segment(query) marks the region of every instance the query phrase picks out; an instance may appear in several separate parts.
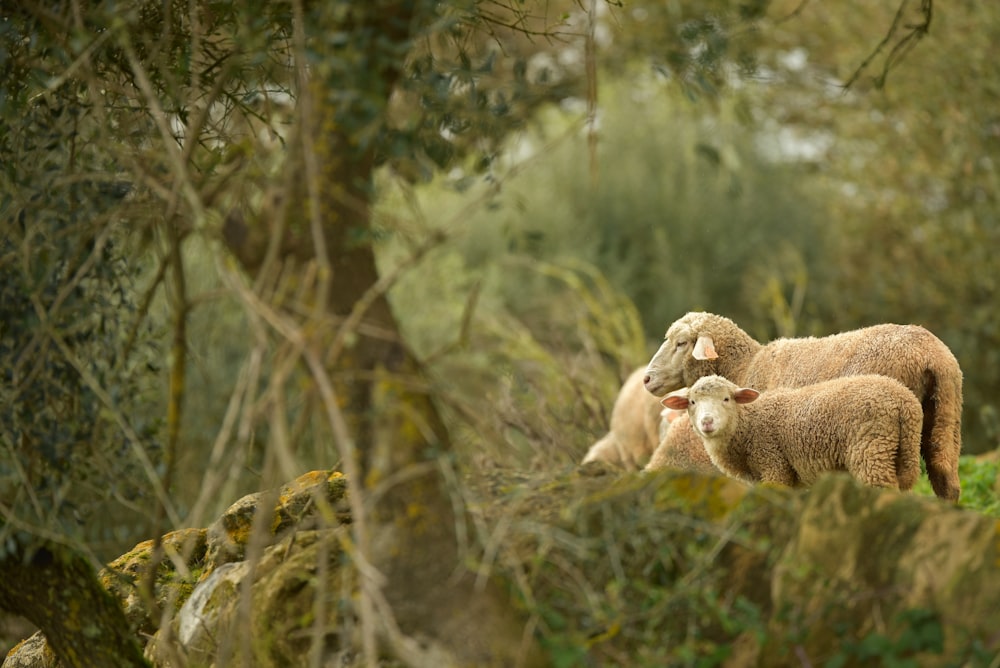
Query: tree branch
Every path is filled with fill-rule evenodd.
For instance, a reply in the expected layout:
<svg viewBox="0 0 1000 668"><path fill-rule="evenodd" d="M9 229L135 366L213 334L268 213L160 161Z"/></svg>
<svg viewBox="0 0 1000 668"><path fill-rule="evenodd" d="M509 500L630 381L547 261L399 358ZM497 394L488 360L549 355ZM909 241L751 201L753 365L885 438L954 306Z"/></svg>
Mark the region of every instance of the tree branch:
<svg viewBox="0 0 1000 668"><path fill-rule="evenodd" d="M892 47L887 56L881 74L875 78L876 88L883 88L891 68L900 62L905 55L928 33L933 16L933 0L921 0L920 11L923 19L921 23L908 24L904 26L907 31ZM910 0L902 0L888 32L872 52L859 66L843 86L845 91L851 87L893 40L903 23L904 15Z"/></svg>

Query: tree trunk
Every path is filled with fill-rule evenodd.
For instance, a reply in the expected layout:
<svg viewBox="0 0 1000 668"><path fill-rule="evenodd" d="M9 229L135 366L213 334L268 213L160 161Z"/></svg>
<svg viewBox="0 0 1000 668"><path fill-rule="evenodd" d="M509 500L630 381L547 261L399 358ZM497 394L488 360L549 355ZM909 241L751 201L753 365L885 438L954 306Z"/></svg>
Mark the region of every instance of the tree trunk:
<svg viewBox="0 0 1000 668"><path fill-rule="evenodd" d="M494 582L478 587L460 560L455 511L442 474L436 467L408 468L451 450L447 430L429 394L412 381L422 378L421 365L404 342L386 295L378 294L370 302L357 327L355 341L340 354L331 371L355 441L362 450L365 488L370 491L393 474L406 473L379 496L373 512L372 562L387 579L383 594L393 609L400 631L443 649L459 665L508 666L537 664L534 642L525 638L523 620L513 613L508 597ZM344 72L335 70L326 80L314 80L307 99L300 99L300 128L310 145L298 142L287 195L283 197L286 238L280 240L282 255L289 261L315 261L330 271L326 309L339 322L348 317L379 280L372 240L370 209L375 161L373 141L363 148L352 129L373 123L370 110L339 109L331 92L343 84ZM337 28L352 35L376 35L367 42L351 46L373 64L371 70L354 74L369 80L350 82L381 98L384 109L403 62L399 54L409 41L415 3L353 3L350 25ZM232 249L251 272L260 265L266 237L231 218L224 233ZM325 257L316 257L318 241L325 246Z"/></svg>
<svg viewBox="0 0 1000 668"><path fill-rule="evenodd" d="M69 667L93 668L144 667L148 665L118 601L101 585L91 564L77 552L64 545L40 544L27 550L20 547L0 560L3 576L0 580L0 607L26 618L41 630L53 651L63 665Z"/></svg>

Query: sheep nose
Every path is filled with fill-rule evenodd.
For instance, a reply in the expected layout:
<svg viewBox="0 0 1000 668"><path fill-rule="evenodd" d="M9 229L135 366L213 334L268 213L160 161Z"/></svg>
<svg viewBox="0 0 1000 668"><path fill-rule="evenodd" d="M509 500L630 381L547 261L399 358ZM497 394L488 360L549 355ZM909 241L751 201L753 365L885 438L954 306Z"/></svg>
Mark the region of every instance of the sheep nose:
<svg viewBox="0 0 1000 668"><path fill-rule="evenodd" d="M647 374L647 375L644 376L643 381L644 385L648 385L649 384L651 380L651 376Z"/></svg>
<svg viewBox="0 0 1000 668"><path fill-rule="evenodd" d="M710 417L706 417L701 420L702 429L709 432L714 430L714 419Z"/></svg>

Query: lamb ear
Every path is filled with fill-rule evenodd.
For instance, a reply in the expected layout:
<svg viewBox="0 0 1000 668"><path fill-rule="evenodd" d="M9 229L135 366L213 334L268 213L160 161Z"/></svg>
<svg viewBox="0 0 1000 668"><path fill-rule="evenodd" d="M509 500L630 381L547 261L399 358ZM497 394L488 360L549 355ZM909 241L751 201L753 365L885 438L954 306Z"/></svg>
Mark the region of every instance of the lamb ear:
<svg viewBox="0 0 1000 668"><path fill-rule="evenodd" d="M702 335L697 338L696 344L692 352L693 357L698 360L706 360L719 358L714 346L714 342L711 336L707 335Z"/></svg>
<svg viewBox="0 0 1000 668"><path fill-rule="evenodd" d="M759 393L755 390L747 388L738 389L734 394L734 398L737 404L744 404L752 402L759 397Z"/></svg>
<svg viewBox="0 0 1000 668"><path fill-rule="evenodd" d="M669 394L660 401L662 405L668 408L676 410L686 410L689 404L689 400L686 396L674 394Z"/></svg>

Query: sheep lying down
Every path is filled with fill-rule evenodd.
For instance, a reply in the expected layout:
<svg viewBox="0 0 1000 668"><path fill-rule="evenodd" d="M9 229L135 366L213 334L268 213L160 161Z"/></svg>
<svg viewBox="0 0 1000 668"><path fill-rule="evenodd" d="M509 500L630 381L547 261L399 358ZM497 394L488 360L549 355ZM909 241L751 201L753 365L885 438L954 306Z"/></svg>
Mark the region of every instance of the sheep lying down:
<svg viewBox="0 0 1000 668"><path fill-rule="evenodd" d="M904 490L912 489L920 474L921 405L911 391L894 379L875 374L839 378L795 389L774 389L763 392L740 387L719 375L701 377L686 391L670 394L662 400L664 407L687 410L693 428L701 438L713 464L724 473L747 482L770 482L793 486L810 486L824 472L845 471L867 485Z"/></svg>
<svg viewBox="0 0 1000 668"><path fill-rule="evenodd" d="M611 412L609 432L590 447L581 463L600 461L633 470L641 469L647 462L666 430L667 422L660 414L666 411L660 404L660 400L646 391L643 382L646 367L641 367L634 370L622 385Z"/></svg>

